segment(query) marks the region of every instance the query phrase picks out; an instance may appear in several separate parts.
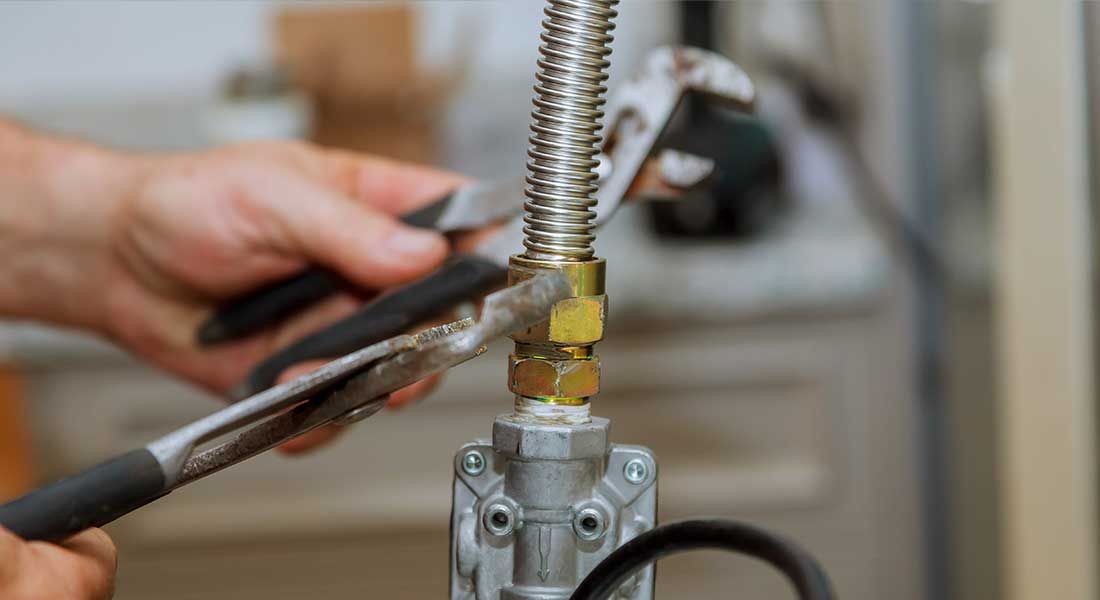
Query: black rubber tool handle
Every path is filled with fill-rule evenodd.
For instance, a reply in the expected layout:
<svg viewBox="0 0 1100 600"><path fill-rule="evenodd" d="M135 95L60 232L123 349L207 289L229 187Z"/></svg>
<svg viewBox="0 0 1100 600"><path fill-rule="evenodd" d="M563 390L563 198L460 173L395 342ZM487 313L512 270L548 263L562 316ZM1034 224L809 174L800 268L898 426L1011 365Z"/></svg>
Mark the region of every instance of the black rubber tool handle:
<svg viewBox="0 0 1100 600"><path fill-rule="evenodd" d="M85 471L43 487L0 507L0 525L26 540L60 541L90 527L102 526L166 494L164 473L156 458L145 448L129 452Z"/></svg>
<svg viewBox="0 0 1100 600"><path fill-rule="evenodd" d="M335 293L346 284L338 274L317 268L311 268L287 279L269 285L220 307L197 331L197 340L200 345L207 346L245 337L282 320L299 311Z"/></svg>
<svg viewBox="0 0 1100 600"><path fill-rule="evenodd" d="M235 395L239 398L260 392L274 385L279 375L289 367L309 360L329 359L343 355L402 333L426 320L444 313L463 301L475 298L489 289L505 282L507 275L505 267L485 259L469 255L463 255L455 258L427 277L374 300L358 312L339 322L306 337L266 359L253 370L245 384Z"/></svg>
<svg viewBox="0 0 1100 600"><path fill-rule="evenodd" d="M196 338L200 346L209 346L245 337L281 321L350 285L340 275L318 268L309 268L300 273L243 295L220 307L197 331ZM451 193L432 203L401 218L402 222L410 226L429 229L433 229L451 199Z"/></svg>

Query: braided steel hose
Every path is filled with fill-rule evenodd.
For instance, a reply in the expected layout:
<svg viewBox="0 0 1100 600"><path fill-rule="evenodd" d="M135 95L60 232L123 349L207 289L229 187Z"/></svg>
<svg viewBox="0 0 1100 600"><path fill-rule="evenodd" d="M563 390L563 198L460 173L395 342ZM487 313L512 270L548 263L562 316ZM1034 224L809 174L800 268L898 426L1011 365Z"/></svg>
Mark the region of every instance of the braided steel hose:
<svg viewBox="0 0 1100 600"><path fill-rule="evenodd" d="M614 7L619 0L550 0L546 8L540 50L531 129L525 208L525 257L556 262L575 262L593 259L596 179L597 153L602 138L600 131L609 62L612 21L618 14Z"/></svg>

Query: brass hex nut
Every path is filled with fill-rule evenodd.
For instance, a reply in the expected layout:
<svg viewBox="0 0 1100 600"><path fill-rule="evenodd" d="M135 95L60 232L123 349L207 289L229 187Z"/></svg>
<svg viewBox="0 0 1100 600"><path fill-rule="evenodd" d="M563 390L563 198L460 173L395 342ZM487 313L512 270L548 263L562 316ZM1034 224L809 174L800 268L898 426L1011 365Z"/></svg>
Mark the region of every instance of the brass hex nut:
<svg viewBox="0 0 1100 600"><path fill-rule="evenodd" d="M557 344L570 345L584 345L593 344L603 339L608 307L607 295L568 298L557 302L552 308L549 323L549 341Z"/></svg>
<svg viewBox="0 0 1100 600"><path fill-rule="evenodd" d="M537 260L521 256L513 256L510 261L509 282L514 283L549 270L558 271L567 277L574 296L558 302L552 309L549 319L526 330L511 335L515 341L528 344L550 344L558 346L586 346L596 343L603 338L608 306L607 298L604 293L606 263L601 259L571 263L561 263Z"/></svg>
<svg viewBox="0 0 1100 600"><path fill-rule="evenodd" d="M523 396L537 398L586 398L595 395L599 392L600 370L599 358L560 360L520 357L512 355L509 365L509 388L513 393Z"/></svg>

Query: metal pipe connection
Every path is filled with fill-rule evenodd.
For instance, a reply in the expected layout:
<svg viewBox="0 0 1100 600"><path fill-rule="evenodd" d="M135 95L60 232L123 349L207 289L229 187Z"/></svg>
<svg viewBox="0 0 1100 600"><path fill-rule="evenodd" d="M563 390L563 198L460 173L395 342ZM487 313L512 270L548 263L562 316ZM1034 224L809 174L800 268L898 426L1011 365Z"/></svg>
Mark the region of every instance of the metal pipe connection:
<svg viewBox="0 0 1100 600"><path fill-rule="evenodd" d="M536 78L532 131L527 168L525 245L527 258L557 262L589 260L593 257L595 205L597 155L602 137L600 133L609 59L616 0L550 0L546 8Z"/></svg>
<svg viewBox="0 0 1100 600"><path fill-rule="evenodd" d="M516 396L516 415L560 422L588 422L588 399L598 393L600 381L600 364L592 346L603 338L607 314L607 297L604 291L605 263L601 258L582 262L558 263L513 256L510 267L510 283L517 283L547 270L557 270L564 274L573 295L554 304L548 320L512 336L516 344L509 365L509 388Z"/></svg>
<svg viewBox="0 0 1100 600"><path fill-rule="evenodd" d="M573 296L554 305L549 320L512 337L517 343L509 364L509 388L516 396L516 416L544 421L585 423L589 421L588 398L599 392L600 366L592 346L602 338L607 312L607 298L604 292L605 261L596 258L593 250L598 158L608 66L616 0L548 0L543 24L531 129L524 222L525 253L511 258L509 279L512 284L547 270L562 271L571 284Z"/></svg>

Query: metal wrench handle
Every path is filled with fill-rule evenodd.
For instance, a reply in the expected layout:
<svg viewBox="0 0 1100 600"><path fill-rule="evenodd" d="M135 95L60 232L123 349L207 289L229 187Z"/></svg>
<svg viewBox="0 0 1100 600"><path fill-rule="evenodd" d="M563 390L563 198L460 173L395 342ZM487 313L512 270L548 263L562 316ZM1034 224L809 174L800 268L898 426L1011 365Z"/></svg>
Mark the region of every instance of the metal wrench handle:
<svg viewBox="0 0 1100 600"><path fill-rule="evenodd" d="M569 294L569 284L561 275L548 275L526 281L487 296L479 319L429 329L415 336L398 336L336 360L311 373L230 406L183 427L147 445L0 506L0 525L28 540L59 541L89 527L101 526L164 496L172 490L244 460L306 432L350 414L362 417L381 409L386 395L421 379L450 368L480 354L487 342L545 320L552 305ZM234 440L195 454L199 445L240 429Z"/></svg>

